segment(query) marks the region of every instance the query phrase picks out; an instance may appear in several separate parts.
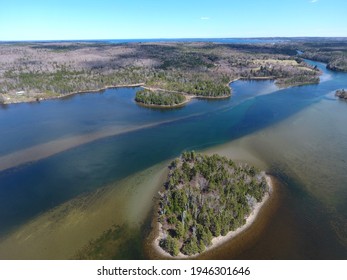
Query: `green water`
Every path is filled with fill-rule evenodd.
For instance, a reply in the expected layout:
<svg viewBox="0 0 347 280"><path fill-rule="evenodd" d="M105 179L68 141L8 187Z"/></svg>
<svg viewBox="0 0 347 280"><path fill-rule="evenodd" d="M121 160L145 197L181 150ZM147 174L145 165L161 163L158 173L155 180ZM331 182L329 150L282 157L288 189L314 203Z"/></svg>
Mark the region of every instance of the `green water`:
<svg viewBox="0 0 347 280"><path fill-rule="evenodd" d="M230 149L237 147L246 150L262 163L268 172L278 178L280 191L280 205L267 226L251 244L238 252L230 254L227 246L211 253L207 258L294 258L303 259L320 258L325 259L346 258L347 177L345 172L347 165L347 126L343 124L347 118L347 104L334 98L332 92L339 88L347 87L347 74L327 71L323 64L315 63L325 71L320 85L311 85L278 90L271 81L238 81L232 84L233 97L227 100L211 101L195 100L183 108L168 111L147 109L137 106L132 100L137 89L111 89L99 94L76 95L65 100L56 100L33 104L10 105L0 110L0 122L2 129L0 143L0 155L5 156L17 151L56 140L93 133L106 129L120 130L132 128L131 132L105 137L83 145L75 147L43 159L13 167L0 173L0 233L3 244L20 251L21 245L19 239L11 238L29 223L82 196L87 196L107 186L123 199L114 218L128 228L129 212L122 211L124 205L132 205L131 212L146 212L131 227L131 231L136 240L135 244L141 244L147 235L146 226L156 188L147 189L139 179L136 183L120 183L136 174L174 157L185 150L203 150L230 142ZM127 231L118 230L114 258L143 258L145 254L141 245L134 247L132 241L127 254ZM3 248L0 241L0 257L7 258ZM58 257L70 257L59 251ZM47 258L54 258L53 248L50 253ZM35 258L34 252L24 257ZM120 247L123 253L116 254Z"/></svg>

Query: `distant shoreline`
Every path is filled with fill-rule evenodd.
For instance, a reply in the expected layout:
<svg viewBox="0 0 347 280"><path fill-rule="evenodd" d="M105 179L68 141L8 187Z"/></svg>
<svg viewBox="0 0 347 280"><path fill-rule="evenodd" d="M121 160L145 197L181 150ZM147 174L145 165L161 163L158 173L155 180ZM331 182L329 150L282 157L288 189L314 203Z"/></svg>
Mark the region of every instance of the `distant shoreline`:
<svg viewBox="0 0 347 280"><path fill-rule="evenodd" d="M117 88L125 88L140 87L144 85L144 83L135 83L137 84L122 85L118 85L106 86L98 89L90 90L86 90L76 91L65 94L57 94L56 96L42 97L35 97L27 98L30 100L17 100L19 101L14 100L13 102L4 102L3 105L16 104L25 103L38 102L48 100L60 99L72 96L78 94L92 93L96 93L101 92L108 89ZM44 93L34 93L38 95Z"/></svg>
<svg viewBox="0 0 347 280"><path fill-rule="evenodd" d="M156 224L157 228L157 233L152 242L152 246L157 254L162 258L181 259L185 259L198 257L198 256L218 247L234 238L243 232L247 229L252 226L259 214L261 210L267 203L274 191L274 187L273 182L270 175L265 175L267 184L269 188L269 190L264 196L261 202L256 203L256 204L250 215L247 218L245 224L234 231L227 232L227 235L223 236L214 237L212 240L210 245L201 253L189 256L184 254L180 253L175 257L171 255L162 249L159 245L159 241L163 238L162 234L161 225L158 221Z"/></svg>
<svg viewBox="0 0 347 280"><path fill-rule="evenodd" d="M215 99L217 100L230 98L232 95L232 89L230 84L239 80L249 81L270 80L276 80L276 77L254 77L250 78L240 77L234 79L230 81L227 85L230 89L230 94L221 96L206 96L187 94L189 93L170 90L154 87L150 87L143 83L139 83L124 85L111 85L107 86L97 89L76 91L65 94L58 94L54 96L42 97L30 97L26 100L10 100L10 102L6 102L9 100L5 100L1 105L5 105L27 103L37 102L49 100L60 99L72 96L78 94L92 93L96 93L101 92L108 89L119 88L128 88L139 87L150 90L162 91L170 93L179 93L185 96L186 100L181 103L173 105L164 105L146 104L139 102L135 101L135 103L141 106L151 108L167 108L169 109L174 108L178 108L182 107L188 103L193 99ZM278 88L289 88L289 87L305 85L315 84L317 83L308 82L304 83L288 85L277 83ZM33 93L38 95L43 93ZM5 98L8 96L3 96ZM8 94L3 95L9 95Z"/></svg>
<svg viewBox="0 0 347 280"><path fill-rule="evenodd" d="M190 102L193 98L204 99L225 99L231 97L231 93L227 95L219 96L199 96L190 94L183 92L174 91L153 87L149 87L144 84L146 83L134 83L136 84L106 86L98 89L91 90L87 90L75 91L70 93L64 94L59 94L55 96L43 97L28 97L28 100L10 100L10 102L6 102L9 101L5 99L5 102L1 104L4 105L17 104L24 103L28 103L44 101L49 100L60 99L72 96L78 94L92 93L96 93L101 92L108 89L119 88L124 88L141 87L145 89L152 90L162 91L175 93L179 93L185 96L186 100L181 103L173 105L165 105L145 104L140 102L134 101L139 105L144 107L155 108L176 108L181 107ZM38 95L42 93L36 93ZM235 79L234 81L239 79ZM230 82L228 85L229 86ZM231 92L231 87L230 90Z"/></svg>

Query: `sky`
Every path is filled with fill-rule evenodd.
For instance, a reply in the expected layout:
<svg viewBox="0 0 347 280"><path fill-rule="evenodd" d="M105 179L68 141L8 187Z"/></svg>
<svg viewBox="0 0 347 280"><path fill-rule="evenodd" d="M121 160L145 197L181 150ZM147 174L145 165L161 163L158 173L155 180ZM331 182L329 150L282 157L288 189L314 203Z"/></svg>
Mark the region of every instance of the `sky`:
<svg viewBox="0 0 347 280"><path fill-rule="evenodd" d="M346 20L347 0L179 0L14 0L0 0L0 41L21 40L73 40L96 39L129 39L174 38L239 38L262 37L289 37L310 36L347 37L347 24Z"/></svg>

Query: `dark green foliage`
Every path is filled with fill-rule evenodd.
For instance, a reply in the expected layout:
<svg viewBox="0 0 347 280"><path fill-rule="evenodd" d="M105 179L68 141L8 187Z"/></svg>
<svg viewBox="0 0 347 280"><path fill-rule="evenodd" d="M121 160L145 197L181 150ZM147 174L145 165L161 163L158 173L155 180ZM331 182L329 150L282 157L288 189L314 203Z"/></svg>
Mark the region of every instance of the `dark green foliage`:
<svg viewBox="0 0 347 280"><path fill-rule="evenodd" d="M196 237L193 237L191 238L185 242L181 250L182 253L190 256L196 254L200 252L200 247L199 249L198 241Z"/></svg>
<svg viewBox="0 0 347 280"><path fill-rule="evenodd" d="M165 192L161 194L160 207L160 220L162 224L162 229L167 235L176 240L180 251L184 254L191 255L201 252L210 244L213 237L227 234L230 230L234 230L244 224L247 217L250 213L256 202L260 202L268 189L264 174L252 166L236 164L227 158L217 155L208 156L185 151L179 159L174 160L170 165L168 179L165 185ZM168 252L167 245L161 246Z"/></svg>
<svg viewBox="0 0 347 280"><path fill-rule="evenodd" d="M140 103L142 103L148 105L154 105L163 106L161 105L169 106L176 105L182 103L186 100L184 96L184 95L177 93L172 93L160 91L152 91L145 89L139 91L138 92L137 90L135 100Z"/></svg>
<svg viewBox="0 0 347 280"><path fill-rule="evenodd" d="M147 84L154 87L164 88L164 89L172 91L176 91L198 96L205 97L225 97L231 95L230 88L227 84L230 79L226 77L219 74L211 74L209 75L205 72L198 73L194 71L188 72L168 70L164 71L160 70L158 74L154 75L153 78L148 80Z"/></svg>
<svg viewBox="0 0 347 280"><path fill-rule="evenodd" d="M177 256L179 252L179 244L177 239L173 238L169 235L167 235L169 236L165 239L160 240L160 245L163 249L169 253L174 256Z"/></svg>

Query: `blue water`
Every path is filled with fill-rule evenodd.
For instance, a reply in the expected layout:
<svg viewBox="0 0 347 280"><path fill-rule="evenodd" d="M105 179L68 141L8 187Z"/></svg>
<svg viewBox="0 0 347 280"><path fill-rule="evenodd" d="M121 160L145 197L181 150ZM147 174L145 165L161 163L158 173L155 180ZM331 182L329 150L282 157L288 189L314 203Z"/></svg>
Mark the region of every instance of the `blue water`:
<svg viewBox="0 0 347 280"><path fill-rule="evenodd" d="M12 152L58 139L62 139L76 135L92 133L110 127L116 127L120 129L131 127L139 127L135 131L105 138L68 150L47 158L0 172L0 235L4 235L36 216L81 194L87 193L165 160L175 157L185 150L199 150L231 141L266 128L286 119L327 98L329 93L339 88L346 87L346 73L334 73L326 69L324 64L314 63L324 71L326 79L318 85L307 85L278 90L272 81L237 81L232 84L233 94L232 98L212 101L202 100L195 100L182 108L171 110L149 109L138 106L133 101L137 88L110 89L100 93L80 94L61 100L52 100L39 103L9 105L0 109L0 124L2 128L0 142L0 155L6 155ZM156 124L151 127L139 128L146 124ZM337 249L336 257L341 257L341 250ZM286 175L280 174L284 179Z"/></svg>

